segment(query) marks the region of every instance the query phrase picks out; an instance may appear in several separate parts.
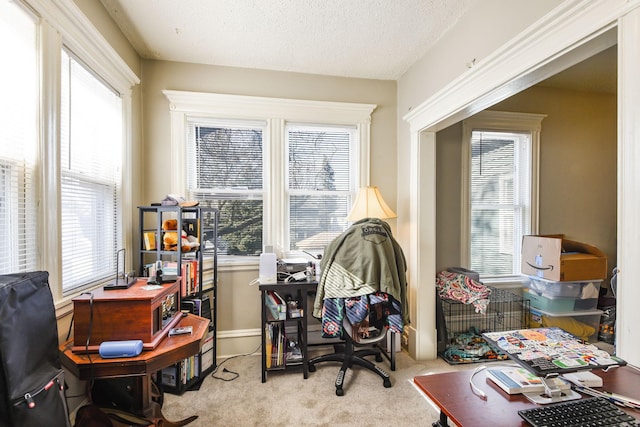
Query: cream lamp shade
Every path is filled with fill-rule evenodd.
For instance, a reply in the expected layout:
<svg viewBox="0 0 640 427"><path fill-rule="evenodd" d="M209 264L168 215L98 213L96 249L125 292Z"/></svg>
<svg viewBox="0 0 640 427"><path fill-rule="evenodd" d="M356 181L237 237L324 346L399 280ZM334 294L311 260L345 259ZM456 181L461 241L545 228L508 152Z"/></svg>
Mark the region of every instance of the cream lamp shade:
<svg viewBox="0 0 640 427"><path fill-rule="evenodd" d="M347 217L347 221L356 221L365 218L373 218L384 219L397 218L397 215L388 206L383 199L378 188L374 186L372 187L363 187L359 189L355 202Z"/></svg>

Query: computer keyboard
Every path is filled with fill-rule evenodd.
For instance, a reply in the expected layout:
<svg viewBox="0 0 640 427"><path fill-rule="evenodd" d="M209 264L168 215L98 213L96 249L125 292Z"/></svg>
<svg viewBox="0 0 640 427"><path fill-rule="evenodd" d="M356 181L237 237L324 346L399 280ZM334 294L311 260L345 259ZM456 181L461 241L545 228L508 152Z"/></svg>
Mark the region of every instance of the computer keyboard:
<svg viewBox="0 0 640 427"><path fill-rule="evenodd" d="M640 426L637 420L623 411L613 403L600 397L590 397L583 399L575 400L547 405L530 409L518 411L519 415L533 427L561 427L574 426L578 427L599 426L615 426L619 427L634 426Z"/></svg>

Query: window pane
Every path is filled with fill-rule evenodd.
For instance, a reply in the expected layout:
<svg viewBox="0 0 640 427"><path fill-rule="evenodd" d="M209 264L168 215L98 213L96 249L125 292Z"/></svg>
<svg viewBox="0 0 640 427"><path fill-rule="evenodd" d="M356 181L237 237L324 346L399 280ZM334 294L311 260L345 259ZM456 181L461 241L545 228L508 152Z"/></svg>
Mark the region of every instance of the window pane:
<svg viewBox="0 0 640 427"><path fill-rule="evenodd" d="M5 60L0 68L0 91L2 98L0 105L0 128L2 132L0 138L0 242L0 274L6 274L37 269L38 264L36 239L38 235L36 192L34 177L38 129L37 124L37 106L38 92L36 24L34 18L14 2L0 1L0 53Z"/></svg>
<svg viewBox="0 0 640 427"><path fill-rule="evenodd" d="M345 129L337 130L309 129L290 127L288 132L289 160L289 189L298 190L333 191L349 191L351 171L350 165L351 155L351 132Z"/></svg>
<svg viewBox="0 0 640 427"><path fill-rule="evenodd" d="M223 255L235 255L254 256L258 255L262 252L263 218L263 204L262 200L238 200L204 199L205 195L201 195L200 202L200 206L213 207L218 208L220 215L218 229L218 254Z"/></svg>
<svg viewBox="0 0 640 427"><path fill-rule="evenodd" d="M471 268L485 275L497 276L517 274L519 270L520 243L523 234L528 231L528 222L527 209L529 197L529 179L530 137L526 134L507 132L490 132L474 131L472 135L471 186Z"/></svg>
<svg viewBox="0 0 640 427"><path fill-rule="evenodd" d="M62 267L63 292L115 276L116 254L121 245L120 176L122 160L122 107L121 98L67 52L62 51L61 163Z"/></svg>
<svg viewBox="0 0 640 427"><path fill-rule="evenodd" d="M197 187L201 189L262 189L262 129L253 129L194 126L195 137L196 169Z"/></svg>
<svg viewBox="0 0 640 427"><path fill-rule="evenodd" d="M307 195L297 196L293 195L290 199L290 237L292 249L304 250L313 253L321 252L332 240L345 230L347 224L345 219L350 208L350 200L349 196L313 195Z"/></svg>
<svg viewBox="0 0 640 427"><path fill-rule="evenodd" d="M189 197L200 201L202 205L218 208L220 214L218 231L219 255L258 255L263 249L263 199L262 195L263 181L263 129L257 126L227 124L215 125L199 122L190 125L187 152Z"/></svg>
<svg viewBox="0 0 640 427"><path fill-rule="evenodd" d="M354 133L354 128L337 128L297 125L288 125L287 130L288 163L289 225L290 248L315 253L322 252L325 246L345 229L347 225L346 217L350 206L350 189L355 187L351 180L354 175L352 165Z"/></svg>
<svg viewBox="0 0 640 427"><path fill-rule="evenodd" d="M499 243L504 239L513 242L513 212L508 210L474 209L471 216L472 226L472 270L480 272L486 275L509 275L513 274L513 255L512 247L502 250L506 248Z"/></svg>

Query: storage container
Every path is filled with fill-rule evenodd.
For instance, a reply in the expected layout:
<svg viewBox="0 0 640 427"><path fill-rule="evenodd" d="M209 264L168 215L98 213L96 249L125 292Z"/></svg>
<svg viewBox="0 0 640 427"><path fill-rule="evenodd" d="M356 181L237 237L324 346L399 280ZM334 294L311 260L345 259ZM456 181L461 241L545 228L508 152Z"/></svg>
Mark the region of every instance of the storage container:
<svg viewBox="0 0 640 427"><path fill-rule="evenodd" d="M525 284L526 291L523 296L530 300L531 307L551 312L565 312L575 310L592 310L597 308L600 289L601 280L569 282L559 282L547 280L529 276Z"/></svg>
<svg viewBox="0 0 640 427"><path fill-rule="evenodd" d="M558 327L585 341L592 342L597 341L600 319L602 314L602 310L593 310L553 313L539 309L531 308L530 313L529 325L531 328L542 327Z"/></svg>
<svg viewBox="0 0 640 427"><path fill-rule="evenodd" d="M524 287L532 293L549 298L564 297L583 299L598 299L602 280L572 281L565 281L561 282L544 279L533 276L528 276L524 283Z"/></svg>
<svg viewBox="0 0 640 427"><path fill-rule="evenodd" d="M539 295L533 291L530 290L524 294L524 298L529 299L531 307L551 312L565 312L577 310L592 310L597 308L598 298L586 298L586 299L567 297L547 297Z"/></svg>

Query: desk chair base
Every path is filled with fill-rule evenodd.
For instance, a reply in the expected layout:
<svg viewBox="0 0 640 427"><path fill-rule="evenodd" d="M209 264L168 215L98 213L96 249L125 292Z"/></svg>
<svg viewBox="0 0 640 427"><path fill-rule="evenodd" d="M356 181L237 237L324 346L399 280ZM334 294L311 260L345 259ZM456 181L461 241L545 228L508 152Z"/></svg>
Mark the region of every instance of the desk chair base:
<svg viewBox="0 0 640 427"><path fill-rule="evenodd" d="M343 384L347 369L352 368L354 364L365 368L379 375L383 380L383 386L388 389L392 386L389 374L370 361L363 357L373 355L377 362L382 362L382 357L379 351L370 349L355 350L353 342L349 340L342 346L335 346L337 352L330 354L322 355L308 361L308 368L311 373L316 371L315 363L331 361L336 362L343 362L335 382L336 392L336 396L344 396ZM345 347L341 352L340 347Z"/></svg>

